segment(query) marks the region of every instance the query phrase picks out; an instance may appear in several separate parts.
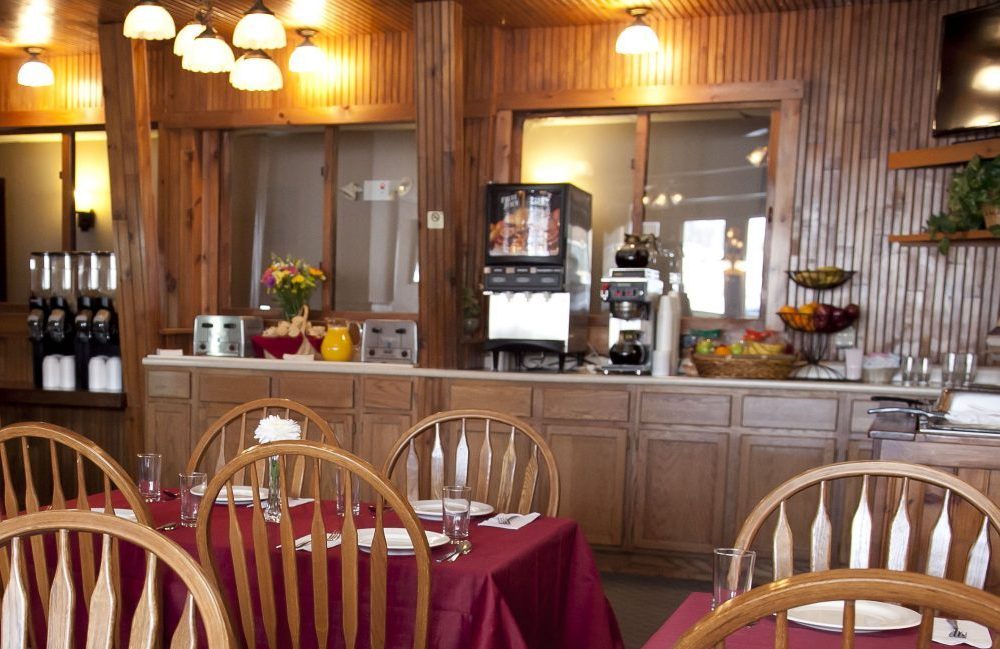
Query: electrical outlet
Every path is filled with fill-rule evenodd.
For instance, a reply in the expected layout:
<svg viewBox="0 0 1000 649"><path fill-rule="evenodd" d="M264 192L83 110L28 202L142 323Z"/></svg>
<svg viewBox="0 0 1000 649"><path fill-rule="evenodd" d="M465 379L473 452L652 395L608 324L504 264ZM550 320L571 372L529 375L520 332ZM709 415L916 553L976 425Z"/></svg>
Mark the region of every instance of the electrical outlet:
<svg viewBox="0 0 1000 649"><path fill-rule="evenodd" d="M850 326L841 331L834 334L833 338L834 346L839 349L844 348L852 348L857 346L857 331L854 326Z"/></svg>
<svg viewBox="0 0 1000 649"><path fill-rule="evenodd" d="M440 211L427 211L427 229L444 229L444 212Z"/></svg>

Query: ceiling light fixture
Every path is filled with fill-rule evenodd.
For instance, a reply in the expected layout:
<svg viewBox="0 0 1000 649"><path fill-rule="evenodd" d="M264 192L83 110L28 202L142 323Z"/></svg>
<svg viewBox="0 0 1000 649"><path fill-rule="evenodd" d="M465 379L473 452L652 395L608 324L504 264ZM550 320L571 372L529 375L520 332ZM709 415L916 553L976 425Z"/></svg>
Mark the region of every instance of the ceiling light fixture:
<svg viewBox="0 0 1000 649"><path fill-rule="evenodd" d="M233 45L239 48L250 50L263 50L284 48L287 43L284 27L272 11L265 6L263 0L256 0L236 25L233 35Z"/></svg>
<svg viewBox="0 0 1000 649"><path fill-rule="evenodd" d="M660 46L658 38L654 30L642 18L652 10L648 7L634 7L628 9L627 13L634 18L633 22L620 33L616 41L615 48L618 54L646 54L658 51Z"/></svg>
<svg viewBox="0 0 1000 649"><path fill-rule="evenodd" d="M186 50L198 36L202 34L206 28L208 13L207 9L199 9L196 14L195 18L182 27L178 32L173 44L173 53L178 56L183 56Z"/></svg>
<svg viewBox="0 0 1000 649"><path fill-rule="evenodd" d="M126 16L123 27L123 35L131 39L154 40L165 40L175 37L176 29L173 19L167 10L156 0L140 0L130 11Z"/></svg>
<svg viewBox="0 0 1000 649"><path fill-rule="evenodd" d="M279 67L267 54L259 50L251 50L242 55L233 66L229 78L230 84L236 89L248 91L273 91L281 89L283 85L282 73Z"/></svg>
<svg viewBox="0 0 1000 649"><path fill-rule="evenodd" d="M296 30L298 34L303 37L303 41L295 48L291 54L288 62L289 70L298 73L310 73L318 71L322 66L324 58L321 48L312 42L311 38L316 35L317 31L313 29L303 28Z"/></svg>
<svg viewBox="0 0 1000 649"><path fill-rule="evenodd" d="M233 68L235 57L232 50L225 40L214 28L210 23L206 23L206 27L202 34L196 37L185 50L182 60L182 68L189 71L205 73L214 73L229 72Z"/></svg>
<svg viewBox="0 0 1000 649"><path fill-rule="evenodd" d="M25 49L29 56L28 60L24 62L18 70L17 81L19 85L30 87L40 87L53 85L54 81L54 75L50 66L36 57L43 52L43 49L38 47L29 47Z"/></svg>

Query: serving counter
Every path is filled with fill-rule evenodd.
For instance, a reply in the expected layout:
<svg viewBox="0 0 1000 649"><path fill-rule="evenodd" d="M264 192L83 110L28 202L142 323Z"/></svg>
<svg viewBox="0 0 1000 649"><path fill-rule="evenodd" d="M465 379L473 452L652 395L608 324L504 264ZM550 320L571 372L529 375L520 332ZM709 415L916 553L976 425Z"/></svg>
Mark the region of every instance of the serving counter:
<svg viewBox="0 0 1000 649"><path fill-rule="evenodd" d="M753 505L780 482L808 468L841 460L872 457L872 442L867 436L873 395L931 400L938 389L850 383L606 376L598 374L551 374L445 370L366 364L152 356L144 360L147 388L145 448L164 453L164 476L179 473L200 434L212 420L239 403L263 397L286 397L309 405L328 420L344 446L379 466L401 432L424 416L443 409L474 408L497 410L528 420L548 441L558 461L562 490L560 514L577 519L605 566L706 579L712 548L732 544L738 524ZM789 512L797 536L809 529L809 511ZM834 502L833 513L839 516L844 509Z"/></svg>

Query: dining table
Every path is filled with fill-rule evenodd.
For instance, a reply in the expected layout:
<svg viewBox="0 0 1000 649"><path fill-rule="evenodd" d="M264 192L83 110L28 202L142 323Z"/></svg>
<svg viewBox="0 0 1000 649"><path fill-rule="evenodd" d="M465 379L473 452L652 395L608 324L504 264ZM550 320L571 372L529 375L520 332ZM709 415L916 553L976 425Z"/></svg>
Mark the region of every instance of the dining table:
<svg viewBox="0 0 1000 649"><path fill-rule="evenodd" d="M571 519L542 516L520 529L504 529L477 525L481 519L471 521L469 535L473 550L451 562L431 562L431 604L428 646L440 649L621 649L623 642L617 621L605 596L593 555L577 523ZM411 647L415 596L416 566L413 556L388 557L388 609L387 647ZM223 596L236 597L226 532L229 517L225 506L212 506L211 544L219 570ZM310 553L297 552L303 649L314 646ZM164 617L168 629L180 618L187 591L176 575L164 574ZM144 555L136 548L122 550L119 557L124 592L140 589L144 573ZM331 636L336 647L342 643L337 633L339 613L332 608L339 599L339 546L328 549ZM179 521L180 500L169 493L159 502L147 503L155 527ZM275 574L276 600L281 611L281 560L277 525L268 523L269 549ZM195 528L178 526L162 532L197 559ZM313 504L304 504L288 510L296 536L309 534ZM374 515L366 503L355 517L357 528L374 527ZM237 515L245 538L250 538L252 508L240 507ZM334 503L321 503L324 520L338 520ZM362 616L367 609L367 577L362 577L360 599ZM421 520L426 530L441 532L441 521ZM362 552L359 559L359 575L367 575L367 555ZM385 526L399 525L394 512L386 511ZM112 494L114 507L128 507L119 493ZM450 550L447 546L433 550L434 558L440 558ZM360 632L359 647L368 647L367 633ZM91 507L101 506L103 498L91 496ZM257 646L267 646L263 634L258 631ZM279 645L288 636L279 631Z"/></svg>
<svg viewBox="0 0 1000 649"><path fill-rule="evenodd" d="M679 638L711 610L711 593L696 592L689 595L660 628L643 644L643 649L671 649ZM743 649L774 649L775 621L770 617L761 620L730 635L727 639L727 647ZM917 629L909 629L856 634L854 648L859 649L911 649L916 646ZM808 628L789 621L788 630L788 646L792 648L825 649L840 649L842 638L841 633ZM943 647L948 645L932 642L933 647Z"/></svg>

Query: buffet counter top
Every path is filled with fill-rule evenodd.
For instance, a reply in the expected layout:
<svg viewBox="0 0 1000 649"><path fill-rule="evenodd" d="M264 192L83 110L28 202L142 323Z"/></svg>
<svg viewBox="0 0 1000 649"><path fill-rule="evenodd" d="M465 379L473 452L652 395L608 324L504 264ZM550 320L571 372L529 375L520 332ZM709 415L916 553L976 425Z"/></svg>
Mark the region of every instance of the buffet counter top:
<svg viewBox="0 0 1000 649"><path fill-rule="evenodd" d="M663 377L641 376L609 376L594 372L497 372L486 370L435 369L376 363L274 360L250 358L232 358L197 356L165 356L151 355L144 358L144 365L151 368L186 368L278 372L311 372L335 374L467 379L467 380L512 381L540 383L560 383L637 385L671 387L714 387L742 389L765 389L874 394L910 398L931 398L940 395L940 386L904 386L897 384L873 384L857 382L836 381L723 379L680 376Z"/></svg>

